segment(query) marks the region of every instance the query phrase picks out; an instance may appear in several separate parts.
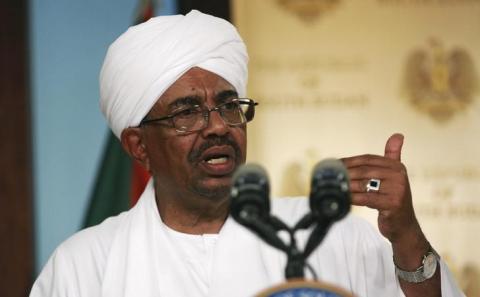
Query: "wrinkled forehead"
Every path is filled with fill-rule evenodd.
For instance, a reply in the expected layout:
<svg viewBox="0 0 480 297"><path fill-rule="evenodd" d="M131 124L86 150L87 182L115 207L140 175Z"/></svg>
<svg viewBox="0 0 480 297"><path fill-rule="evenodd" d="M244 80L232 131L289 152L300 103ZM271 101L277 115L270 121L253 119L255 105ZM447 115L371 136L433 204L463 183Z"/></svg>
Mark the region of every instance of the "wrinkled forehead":
<svg viewBox="0 0 480 297"><path fill-rule="evenodd" d="M226 79L221 76L207 70L198 67L194 67L185 73L170 86L167 89L158 99L167 101L172 98L188 96L198 96L207 99L221 92L228 91L237 92L234 86Z"/></svg>
<svg viewBox="0 0 480 297"><path fill-rule="evenodd" d="M235 87L223 77L207 70L198 67L194 67L185 73L170 86L158 99L151 111L171 110L183 105L206 104L218 104L224 102L229 99L238 98L238 93Z"/></svg>

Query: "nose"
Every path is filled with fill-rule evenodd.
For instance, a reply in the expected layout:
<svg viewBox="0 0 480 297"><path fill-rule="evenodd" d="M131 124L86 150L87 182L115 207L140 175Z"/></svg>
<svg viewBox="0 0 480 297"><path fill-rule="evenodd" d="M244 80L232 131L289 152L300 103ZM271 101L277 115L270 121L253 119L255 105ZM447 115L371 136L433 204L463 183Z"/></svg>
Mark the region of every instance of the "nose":
<svg viewBox="0 0 480 297"><path fill-rule="evenodd" d="M208 126L204 129L202 131L203 136L206 137L213 135L222 136L227 134L229 128L227 124L218 111L212 111L209 113L209 117L207 125Z"/></svg>

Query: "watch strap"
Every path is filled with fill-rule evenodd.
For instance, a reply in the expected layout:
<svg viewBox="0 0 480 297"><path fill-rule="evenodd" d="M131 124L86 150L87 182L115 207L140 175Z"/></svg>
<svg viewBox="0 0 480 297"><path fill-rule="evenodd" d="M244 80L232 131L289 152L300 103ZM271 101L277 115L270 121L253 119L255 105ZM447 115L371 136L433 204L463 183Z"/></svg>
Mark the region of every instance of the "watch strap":
<svg viewBox="0 0 480 297"><path fill-rule="evenodd" d="M423 257L422 263L420 267L419 267L414 271L408 271L401 269L394 261L395 267L395 272L398 277L403 280L410 283L420 283L431 278L434 275L437 268L440 257L436 251L430 246L428 251ZM433 257L434 262L427 263L428 261L432 261ZM435 265L432 268L431 265ZM425 266L428 265L428 267Z"/></svg>

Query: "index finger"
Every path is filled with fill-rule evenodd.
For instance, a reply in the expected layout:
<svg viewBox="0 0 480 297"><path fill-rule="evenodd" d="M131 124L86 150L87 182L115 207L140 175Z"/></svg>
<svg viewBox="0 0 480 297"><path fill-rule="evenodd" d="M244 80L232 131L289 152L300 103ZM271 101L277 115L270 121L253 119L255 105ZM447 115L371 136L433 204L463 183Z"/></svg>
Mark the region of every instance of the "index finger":
<svg viewBox="0 0 480 297"><path fill-rule="evenodd" d="M363 155L344 158L340 159L347 168L350 168L362 166L374 166L386 168L390 168L396 166L398 162L395 160L382 156L367 154Z"/></svg>

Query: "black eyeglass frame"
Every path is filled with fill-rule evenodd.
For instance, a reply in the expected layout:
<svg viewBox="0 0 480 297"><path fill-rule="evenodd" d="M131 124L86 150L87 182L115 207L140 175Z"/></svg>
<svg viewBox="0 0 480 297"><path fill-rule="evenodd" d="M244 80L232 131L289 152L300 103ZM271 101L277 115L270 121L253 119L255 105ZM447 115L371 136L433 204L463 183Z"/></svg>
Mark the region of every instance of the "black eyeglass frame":
<svg viewBox="0 0 480 297"><path fill-rule="evenodd" d="M225 123L231 126L239 126L251 121L254 117L255 112L255 108L259 103L249 98L236 98L220 104L211 108L212 109L206 108L202 109L202 114L208 126L209 119L211 111L218 111ZM237 102L240 104L248 104L252 109L248 113L250 114L244 114L245 118L245 122L234 124L228 123L223 116L221 108L226 105L233 102ZM186 110L182 110L165 116L157 118L149 119L143 119L138 126L139 127L144 125L166 120L170 120L170 127L175 128L177 133L187 133L199 131L205 128L206 126L199 129L183 131L184 130L178 130L173 120L175 117ZM200 105L195 105L191 107L200 107Z"/></svg>

